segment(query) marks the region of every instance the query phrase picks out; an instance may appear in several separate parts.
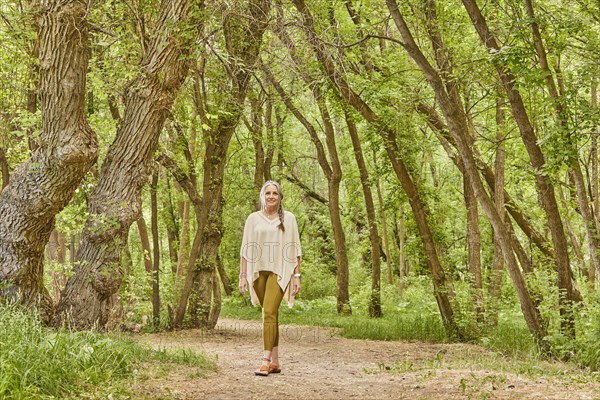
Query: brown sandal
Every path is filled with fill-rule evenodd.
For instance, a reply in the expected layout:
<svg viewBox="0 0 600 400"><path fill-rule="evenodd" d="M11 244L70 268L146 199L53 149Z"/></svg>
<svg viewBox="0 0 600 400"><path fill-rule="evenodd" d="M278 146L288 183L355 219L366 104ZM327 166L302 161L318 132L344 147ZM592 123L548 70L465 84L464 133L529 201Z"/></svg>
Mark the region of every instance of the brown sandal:
<svg viewBox="0 0 600 400"><path fill-rule="evenodd" d="M259 369L255 371L255 375L260 376L268 376L271 371L269 365L261 365ZM271 360L267 358L263 358L262 360L270 363Z"/></svg>
<svg viewBox="0 0 600 400"><path fill-rule="evenodd" d="M280 365L278 364L271 363L269 366L269 373L280 373L281 371Z"/></svg>

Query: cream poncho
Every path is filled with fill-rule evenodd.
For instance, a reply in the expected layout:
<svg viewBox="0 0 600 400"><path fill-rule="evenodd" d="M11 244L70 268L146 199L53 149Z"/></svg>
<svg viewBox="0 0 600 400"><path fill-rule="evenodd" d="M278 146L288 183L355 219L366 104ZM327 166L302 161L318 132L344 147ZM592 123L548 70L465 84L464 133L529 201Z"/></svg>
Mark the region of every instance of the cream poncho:
<svg viewBox="0 0 600 400"><path fill-rule="evenodd" d="M280 221L278 217L270 221L260 210L249 215L245 224L240 256L245 258L247 262L247 277L253 306L259 303L253 288L253 283L259 276L259 271L272 271L278 276L278 282L284 293L283 299L287 300L289 307L293 307L294 299L289 286L294 269L298 263L298 257L302 255L296 218L291 212L284 211L284 219L285 233L279 229Z"/></svg>

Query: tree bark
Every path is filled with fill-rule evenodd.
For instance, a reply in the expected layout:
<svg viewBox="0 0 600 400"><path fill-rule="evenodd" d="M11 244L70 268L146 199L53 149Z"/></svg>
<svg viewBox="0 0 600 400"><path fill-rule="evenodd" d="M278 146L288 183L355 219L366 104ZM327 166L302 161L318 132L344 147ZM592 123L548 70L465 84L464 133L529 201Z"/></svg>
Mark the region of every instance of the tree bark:
<svg viewBox="0 0 600 400"><path fill-rule="evenodd" d="M381 302L381 266L380 239L376 219L376 214L367 166L364 157L357 128L355 123L349 113L345 110L345 117L351 139L355 157L359 171L369 226L369 235L371 246L371 273L372 277L371 294L369 305L369 315L372 317L382 317Z"/></svg>
<svg viewBox="0 0 600 400"><path fill-rule="evenodd" d="M380 180L377 177L376 182L376 186L378 198L382 228L384 248L385 253L386 257L386 264L387 280L389 284L393 284L393 277L391 259L390 245L390 241L388 232L387 221L386 213L384 207ZM400 267L404 268L404 263L401 263ZM403 258L400 259L404 260Z"/></svg>
<svg viewBox="0 0 600 400"><path fill-rule="evenodd" d="M340 197L339 193L342 176L342 172L335 141L335 132L322 94L316 86L315 99L320 110L325 133L325 139L331 163L330 173L328 179L328 204L330 213L336 251L337 283L337 314L348 315L352 314L349 295L349 273L345 234L341 218ZM321 160L320 163L327 162L326 160Z"/></svg>
<svg viewBox="0 0 600 400"><path fill-rule="evenodd" d="M171 181L167 174L166 181L167 179L167 198L163 201L163 205L167 213L166 224L167 238L168 242L170 266L172 274L174 277L177 272L178 253L179 241L178 239L179 235L179 222L176 216L175 207L173 203Z"/></svg>
<svg viewBox="0 0 600 400"><path fill-rule="evenodd" d="M496 39L490 30L475 0L462 0L463 3L482 42L492 55L494 64L508 98L512 114L516 122L534 170L537 190L544 210L546 214L548 227L551 234L554 250L554 257L558 279L558 289L565 294L560 296L560 313L564 318L562 323L571 326L573 322L573 316L567 312L572 302L581 301L581 296L572 283L567 243L560 214L556 200L554 187L548 176L543 171L545 160L526 110L525 105L519 91L515 86L516 79L513 75L509 66L505 65L499 57L493 55L500 50Z"/></svg>
<svg viewBox="0 0 600 400"><path fill-rule="evenodd" d="M246 124L253 142L255 151L255 161L254 184L256 190L259 191L264 182L265 170L265 165L264 161L265 155L263 144L262 129L263 131L262 99L254 94L250 100L251 108L251 116L252 118L251 123Z"/></svg>
<svg viewBox="0 0 600 400"><path fill-rule="evenodd" d="M505 201L504 190L505 154L505 117L504 113L505 103L504 99L498 98L496 101L496 139L497 141L494 165L495 183L494 190L494 199L497 211L502 219L505 220L504 214ZM488 326L495 327L498 325L498 316L501 286L502 280L504 273L504 264L501 245L495 234L493 240L493 246L494 250L492 268L488 290L490 302L488 317Z"/></svg>
<svg viewBox="0 0 600 400"><path fill-rule="evenodd" d="M600 133L600 126L595 128L596 132L592 134L592 148L591 152L592 170L592 195L592 211L595 218L596 232L600 232L600 201L599 178L598 155L598 136ZM598 96L597 94L598 80L597 76L594 76L591 85L591 107L593 113L598 110ZM593 270L590 264L587 275L591 286L594 287L597 280L598 275L600 275L600 270Z"/></svg>
<svg viewBox="0 0 600 400"><path fill-rule="evenodd" d="M142 214L136 221L143 253L144 267L147 274L152 274L152 252L150 244L148 231L146 222Z"/></svg>
<svg viewBox="0 0 600 400"><path fill-rule="evenodd" d="M387 275L387 280L389 284L393 284L393 278L391 261L390 242L389 236L388 234L387 219L383 197L383 191L381 187L381 182L378 176L375 180L379 209L379 214L381 219L383 238L385 253L386 257ZM373 160L376 166L377 164L376 151L373 151ZM404 268L404 260L402 255L401 260L401 264L398 268ZM402 248L403 246L403 237L402 239ZM403 247L401 251L403 253Z"/></svg>
<svg viewBox="0 0 600 400"><path fill-rule="evenodd" d="M478 201L491 223L495 232L501 243L504 256L519 299L524 317L530 331L537 341L538 345L543 346L543 339L546 334L539 311L532 299L511 247L511 236L499 215L491 199L486 192L478 173L475 159L469 145L469 141L464 132L468 132L467 120L460 102L460 97L453 82L445 85L443 79L427 60L414 40L410 31L399 9L395 0L386 0L390 13L404 41L404 47L409 55L413 59L425 76L433 90L447 121L449 130L455 142L464 167L464 172L471 184L474 193ZM440 48L443 49L443 45L440 41Z"/></svg>
<svg viewBox="0 0 600 400"><path fill-rule="evenodd" d="M43 285L43 257L44 249L54 225L54 216L67 205L85 174L96 160L98 152L96 137L86 121L84 105L85 101L86 73L89 55L87 21L87 1L46 1L40 3L39 20L42 130L40 136L40 145L33 153L31 158L17 167L13 172L10 182L0 194L0 280L3 284L2 295L17 298L25 305L40 306L42 320L50 321L53 311L52 301Z"/></svg>
<svg viewBox="0 0 600 400"><path fill-rule="evenodd" d="M404 209L402 203L400 203L399 210L399 217L396 222L397 228L397 242L399 253L399 296L401 300L403 298L405 282L406 276L408 275L409 271L408 265L406 261L405 246L405 236Z"/></svg>
<svg viewBox="0 0 600 400"><path fill-rule="evenodd" d="M0 148L0 165L2 184L2 189L3 189L9 184L10 174L9 167L5 152L3 148Z"/></svg>
<svg viewBox="0 0 600 400"><path fill-rule="evenodd" d="M70 324L77 328L85 329L97 325L101 328L107 325L113 295L117 293L123 277L123 271L120 263L122 249L126 242L129 227L139 216L141 204L141 189L147 182L161 130L189 67L189 58L199 22L199 11L195 9L191 0L162 0L154 38L141 62L143 74L137 78L128 86L125 96L125 114L115 139L108 151L102 167L100 179L89 199L89 215L83 231L77 255L74 275L69 279L58 307L57 323L70 319Z"/></svg>
<svg viewBox="0 0 600 400"><path fill-rule="evenodd" d="M483 283L481 267L481 236L479 226L479 221L477 201L468 178L463 177L464 197L466 207L467 235L467 264L470 275L471 283L474 294L476 320L481 324L484 320L484 310Z"/></svg>
<svg viewBox="0 0 600 400"><path fill-rule="evenodd" d="M180 242L177 266L176 269L175 279L177 280L185 276L186 268L189 261L189 255L191 250L190 243L190 223L191 219L190 215L191 211L191 202L187 200L182 203L181 216L182 226L180 234ZM180 291L176 289L175 293L180 293ZM176 282L176 288L178 285Z"/></svg>
<svg viewBox="0 0 600 400"><path fill-rule="evenodd" d="M160 261L160 256L158 220L158 206L157 195L158 171L153 171L150 188L151 202L151 227L153 243L153 260L151 277L152 281L152 295L153 317L153 322L155 327L158 327L160 323L160 287L159 283Z"/></svg>

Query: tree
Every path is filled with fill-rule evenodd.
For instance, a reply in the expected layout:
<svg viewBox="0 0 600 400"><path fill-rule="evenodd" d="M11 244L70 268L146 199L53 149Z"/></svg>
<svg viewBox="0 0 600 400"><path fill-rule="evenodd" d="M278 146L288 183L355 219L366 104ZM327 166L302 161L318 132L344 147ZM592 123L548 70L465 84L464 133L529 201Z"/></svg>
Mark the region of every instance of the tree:
<svg viewBox="0 0 600 400"><path fill-rule="evenodd" d="M157 26L140 63L143 73L129 85L125 97L125 110L123 120L103 163L99 180L89 200L89 213L77 253L74 274L69 279L57 308L56 323L68 322L77 328L103 327L108 323L123 276L123 270L120 264L122 250L127 241L127 235L130 225L139 217L141 202L141 191L150 173L159 136L170 109L187 74L192 49L201 15L197 4L190 0L165 0L161 2Z"/></svg>
<svg viewBox="0 0 600 400"><path fill-rule="evenodd" d="M349 113L345 111L345 116L346 122L351 139L355 157L359 170L362 189L366 208L369 227L369 234L371 245L371 263L372 274L371 297L369 305L369 315L372 317L382 317L380 285L381 267L381 259L379 236L376 220L376 215L374 202L370 184L369 176L363 153L357 128ZM389 250L387 255L389 258Z"/></svg>
<svg viewBox="0 0 600 400"><path fill-rule="evenodd" d="M213 120L208 117L210 110L205 102L199 102L195 104L204 123L208 128L204 130L205 149L203 166L202 205L198 219L198 225L193 242L184 285L175 315L174 324L177 328L182 325L191 295L193 295L189 305L192 326L212 328L216 324L220 308L220 285L215 275L221 261L219 255L219 248L223 233L222 223L223 191L223 179L229 144L242 113L253 70L258 57L270 9L270 2L265 0L252 0L245 4L244 12L249 18L242 18L232 10L224 17L223 26L225 44L228 56L223 62L228 74L231 96L227 98L226 107L219 113L219 117Z"/></svg>
<svg viewBox="0 0 600 400"><path fill-rule="evenodd" d="M505 63L498 57L493 57L493 62L508 98L513 117L518 125L520 133L530 158L531 163L535 171L536 185L547 219L547 224L551 234L554 248L554 255L558 277L558 287L563 293L560 297L561 309L560 314L564 316L563 323L566 329L571 330L573 319L572 314L568 311L572 302L581 300L581 296L572 283L567 243L560 214L555 196L554 186L543 170L546 163L544 155L540 148L523 100L519 91L516 87L516 77L512 74L510 66ZM486 21L478 6L474 0L463 0L463 3L482 42L489 52L493 54L499 51L499 45L494 35L487 25Z"/></svg>
<svg viewBox="0 0 600 400"><path fill-rule="evenodd" d="M385 124L369 106L350 86L324 48L316 33L312 16L303 0L294 0L294 5L302 17L302 27L317 58L323 67L327 78L338 91L341 98L347 102L368 122L380 131L384 141L386 150L395 173L408 197L424 248L428 266L432 274L434 293L447 332L450 337L462 337L461 331L456 323L454 308L451 303L453 296L453 291L450 283L439 260L435 244L428 221L428 212L420 194L418 187L415 183L404 160L399 156L398 144L396 140L397 132Z"/></svg>
<svg viewBox="0 0 600 400"><path fill-rule="evenodd" d="M39 144L29 160L20 165L13 171L10 182L0 194L0 280L3 284L3 294L18 298L23 303L30 306L39 305L43 319L50 320L54 306L43 284L43 257L44 249L54 225L55 215L67 205L84 176L96 160L98 152L96 137L87 122L85 112L86 74L89 54L87 21L88 3L84 1L46 1L37 3L40 47L40 101L42 116L42 129L39 139Z"/></svg>
<svg viewBox="0 0 600 400"><path fill-rule="evenodd" d="M418 47L397 5L395 0L386 0L387 4L393 19L403 39L405 49L422 71L433 90L448 123L449 130L455 142L464 166L464 173L471 185L475 196L485 212L493 227L495 233L501 242L503 254L519 299L526 323L540 346L544 345L543 340L546 335L545 327L541 320L540 312L533 301L520 270L512 248L510 234L503 223L491 199L484 188L477 170L476 163L465 134L468 130L466 119L457 89L452 80L444 81L442 77L432 66ZM442 58L445 51L441 37L437 37L434 46L439 46L435 54ZM444 59L437 62L445 64L448 60Z"/></svg>

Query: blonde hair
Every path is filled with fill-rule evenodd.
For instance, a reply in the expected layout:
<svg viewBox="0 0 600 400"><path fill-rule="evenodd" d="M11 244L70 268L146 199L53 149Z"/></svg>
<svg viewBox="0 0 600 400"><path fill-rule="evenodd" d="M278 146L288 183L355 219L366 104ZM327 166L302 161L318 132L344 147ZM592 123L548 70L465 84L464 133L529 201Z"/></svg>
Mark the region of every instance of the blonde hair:
<svg viewBox="0 0 600 400"><path fill-rule="evenodd" d="M265 195L267 186L275 186L279 194L280 200L278 208L278 212L280 223L279 228L283 231L285 231L284 222L284 212L282 204L283 198L284 196L282 191L281 186L278 182L271 180L267 180L263 185L260 191L260 203L261 211L266 211L266 202Z"/></svg>

